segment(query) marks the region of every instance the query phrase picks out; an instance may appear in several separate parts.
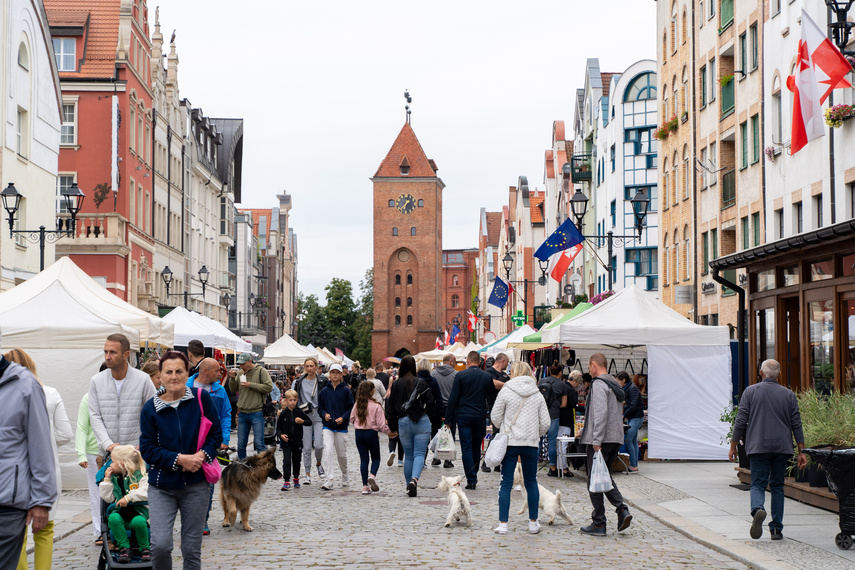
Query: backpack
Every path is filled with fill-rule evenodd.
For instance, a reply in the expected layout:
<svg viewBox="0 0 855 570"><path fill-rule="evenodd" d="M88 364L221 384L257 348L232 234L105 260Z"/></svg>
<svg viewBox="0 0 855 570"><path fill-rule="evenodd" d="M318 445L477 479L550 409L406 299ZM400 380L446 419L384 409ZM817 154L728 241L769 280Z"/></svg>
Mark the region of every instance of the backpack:
<svg viewBox="0 0 855 570"><path fill-rule="evenodd" d="M429 410L433 408L435 400L429 388L421 378L417 378L410 396L406 402L402 405L402 411L409 417L411 421L416 422Z"/></svg>
<svg viewBox="0 0 855 570"><path fill-rule="evenodd" d="M551 408L552 404L556 401L556 397L551 382L543 382L537 386L546 403L547 408Z"/></svg>

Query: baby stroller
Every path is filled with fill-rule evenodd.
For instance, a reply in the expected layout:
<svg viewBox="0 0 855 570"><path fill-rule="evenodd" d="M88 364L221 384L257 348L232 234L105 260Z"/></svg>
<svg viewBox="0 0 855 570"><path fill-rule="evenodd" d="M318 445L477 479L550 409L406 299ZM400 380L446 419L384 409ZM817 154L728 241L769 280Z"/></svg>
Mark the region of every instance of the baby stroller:
<svg viewBox="0 0 855 570"><path fill-rule="evenodd" d="M116 507L115 503L108 503L102 500L101 505L102 544L97 566L98 570L104 570L108 568L135 569L153 569L152 562L141 562L139 547L134 533L129 529L127 531L132 551L132 557L130 562L123 563L118 561L118 552L112 552L109 545L116 542L108 526L108 520L110 515ZM104 464L96 477L96 483L100 484L106 470L112 462L108 455L105 459ZM147 502L134 504L147 505Z"/></svg>

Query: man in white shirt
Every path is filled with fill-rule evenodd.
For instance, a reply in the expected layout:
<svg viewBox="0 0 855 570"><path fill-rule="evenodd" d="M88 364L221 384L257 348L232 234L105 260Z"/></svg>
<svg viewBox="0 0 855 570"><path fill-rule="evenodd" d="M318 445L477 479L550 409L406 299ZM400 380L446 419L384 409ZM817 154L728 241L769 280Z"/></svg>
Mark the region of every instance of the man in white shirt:
<svg viewBox="0 0 855 570"><path fill-rule="evenodd" d="M130 345L126 335L116 333L107 337L104 350L104 357L107 369L93 376L90 383L88 401L91 426L95 434L101 454L111 451L117 445L129 445L138 446L140 433L140 415L143 405L155 395L155 389L148 374L129 366Z"/></svg>

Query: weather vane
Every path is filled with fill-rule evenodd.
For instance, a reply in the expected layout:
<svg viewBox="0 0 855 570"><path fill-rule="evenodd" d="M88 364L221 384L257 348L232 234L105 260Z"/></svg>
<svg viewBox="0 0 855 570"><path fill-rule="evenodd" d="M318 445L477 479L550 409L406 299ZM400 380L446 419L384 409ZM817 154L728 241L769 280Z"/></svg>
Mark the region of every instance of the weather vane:
<svg viewBox="0 0 855 570"><path fill-rule="evenodd" d="M412 98L407 90L405 90L404 95L405 99L407 103L405 106L406 114L406 120L409 125L410 119L411 114L410 105L412 102Z"/></svg>

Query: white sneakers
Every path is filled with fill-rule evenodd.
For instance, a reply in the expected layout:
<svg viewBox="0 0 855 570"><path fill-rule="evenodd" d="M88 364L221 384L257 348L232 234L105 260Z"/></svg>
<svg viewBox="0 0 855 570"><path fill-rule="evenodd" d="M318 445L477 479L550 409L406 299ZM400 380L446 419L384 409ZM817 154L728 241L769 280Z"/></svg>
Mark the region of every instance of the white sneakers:
<svg viewBox="0 0 855 570"><path fill-rule="evenodd" d="M333 486L331 482L325 482L321 485L321 489L326 490L332 490Z"/></svg>
<svg viewBox="0 0 855 570"><path fill-rule="evenodd" d="M500 522L498 526L493 530L497 534L507 534L508 532L508 527L506 522Z"/></svg>
<svg viewBox="0 0 855 570"><path fill-rule="evenodd" d="M310 485L311 483L311 478L309 474L307 473L303 479L301 481L302 484L305 485Z"/></svg>
<svg viewBox="0 0 855 570"><path fill-rule="evenodd" d="M395 458L396 457L395 452L391 452L387 461L387 466L391 467L392 466L393 466Z"/></svg>
<svg viewBox="0 0 855 570"><path fill-rule="evenodd" d="M368 480L368 486L372 492L377 492L379 491L379 487L376 482L376 480L373 476L369 476L367 482Z"/></svg>
<svg viewBox="0 0 855 570"><path fill-rule="evenodd" d="M536 521L529 521L529 525L528 527L529 533L534 534L538 534L541 530L541 526L539 522L540 521L534 520Z"/></svg>

